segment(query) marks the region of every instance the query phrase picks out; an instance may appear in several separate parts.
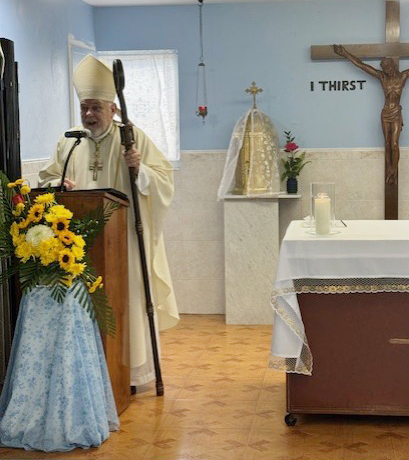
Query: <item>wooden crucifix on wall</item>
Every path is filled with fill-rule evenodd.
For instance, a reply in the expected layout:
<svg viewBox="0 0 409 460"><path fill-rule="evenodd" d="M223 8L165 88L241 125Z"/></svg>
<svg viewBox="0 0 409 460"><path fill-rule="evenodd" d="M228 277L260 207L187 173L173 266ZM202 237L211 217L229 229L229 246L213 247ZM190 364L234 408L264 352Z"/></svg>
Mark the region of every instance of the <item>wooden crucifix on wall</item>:
<svg viewBox="0 0 409 460"><path fill-rule="evenodd" d="M403 125L400 102L402 91L409 76L409 69L402 72L399 71L399 57L409 57L409 43L400 43L400 2L395 0L386 0L386 43L378 44L346 45L333 45L327 46L315 45L311 46L311 59L315 60L328 59L347 59L362 70L379 80L384 91L385 103L381 113L382 128L385 140L385 219L398 219L398 173L399 151L399 136ZM362 59L382 58L381 65L382 70L378 70L371 66L362 62Z"/></svg>

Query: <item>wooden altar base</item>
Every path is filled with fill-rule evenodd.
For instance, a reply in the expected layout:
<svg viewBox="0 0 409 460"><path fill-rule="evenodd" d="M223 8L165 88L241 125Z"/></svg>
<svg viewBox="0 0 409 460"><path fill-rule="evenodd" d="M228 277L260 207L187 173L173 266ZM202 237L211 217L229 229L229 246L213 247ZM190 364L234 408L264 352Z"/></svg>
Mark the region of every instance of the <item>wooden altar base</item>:
<svg viewBox="0 0 409 460"><path fill-rule="evenodd" d="M409 415L409 372L407 363L409 362L409 293L355 293L353 294L299 294L298 300L308 340L313 358L313 367L312 376L296 374L287 374L287 414L286 421L290 426L297 420L290 414L361 414L384 415Z"/></svg>

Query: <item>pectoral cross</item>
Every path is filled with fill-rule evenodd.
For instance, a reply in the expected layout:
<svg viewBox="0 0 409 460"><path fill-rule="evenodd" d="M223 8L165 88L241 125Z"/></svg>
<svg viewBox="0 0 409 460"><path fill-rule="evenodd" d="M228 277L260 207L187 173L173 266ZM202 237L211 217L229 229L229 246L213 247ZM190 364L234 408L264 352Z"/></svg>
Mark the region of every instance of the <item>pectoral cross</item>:
<svg viewBox="0 0 409 460"><path fill-rule="evenodd" d="M96 157L93 163L89 166L89 170L93 171L93 181L96 181L97 179L97 175L99 170L100 172L103 168L103 161Z"/></svg>
<svg viewBox="0 0 409 460"><path fill-rule="evenodd" d="M361 59L368 59L389 57L393 59L399 70L399 57L409 57L409 43L400 43L400 2L393 0L386 0L386 38L385 43L377 44L350 44L344 45L348 52ZM387 183L386 179L387 175L385 170L385 219L398 219L398 183ZM332 45L317 46L313 45L311 48L311 60L332 59L343 59L334 52ZM398 172L396 167L396 177Z"/></svg>

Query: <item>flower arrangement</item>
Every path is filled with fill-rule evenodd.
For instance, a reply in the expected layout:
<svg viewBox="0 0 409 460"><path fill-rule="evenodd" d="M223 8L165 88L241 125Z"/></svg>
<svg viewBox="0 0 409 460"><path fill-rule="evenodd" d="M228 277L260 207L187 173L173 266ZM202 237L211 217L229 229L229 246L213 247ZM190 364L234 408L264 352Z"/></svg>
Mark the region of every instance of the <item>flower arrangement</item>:
<svg viewBox="0 0 409 460"><path fill-rule="evenodd" d="M286 132L284 131L286 138L286 144L284 150L288 155L286 159L282 159L284 167L284 171L281 176L282 181L286 179L295 178L299 175L301 171L307 163L310 163L310 161L305 161L305 157L306 153L298 154L299 150L299 146L294 142L295 138L290 131Z"/></svg>
<svg viewBox="0 0 409 460"><path fill-rule="evenodd" d="M64 206L56 202L54 193L50 191L30 198L30 189L23 178L11 183L5 174L0 171L0 259L10 261L0 276L0 284L18 272L23 295L29 292L35 287L41 285L49 287L52 297L60 302L64 299L68 289L72 288L81 305L88 310L91 317L97 320L101 328L111 333L115 331L115 318L103 290L102 277L97 275L91 265L86 250L91 244L96 235L103 227L111 215L117 208L117 204L113 203L95 211L81 219L74 219L73 213Z"/></svg>

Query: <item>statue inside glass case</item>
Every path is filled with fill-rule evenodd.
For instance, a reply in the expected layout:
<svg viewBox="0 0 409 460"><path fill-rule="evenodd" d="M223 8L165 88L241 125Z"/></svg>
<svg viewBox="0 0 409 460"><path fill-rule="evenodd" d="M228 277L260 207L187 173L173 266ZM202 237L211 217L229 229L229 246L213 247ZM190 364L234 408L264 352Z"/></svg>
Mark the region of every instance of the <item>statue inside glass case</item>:
<svg viewBox="0 0 409 460"><path fill-rule="evenodd" d="M245 90L253 95L253 107L249 110L239 119L234 128L227 155L222 181L218 193L218 198L223 199L227 194L250 196L274 196L280 191L279 166L279 152L278 135L269 117L259 110L256 105L256 95L263 90L257 87L254 81L251 87Z"/></svg>

